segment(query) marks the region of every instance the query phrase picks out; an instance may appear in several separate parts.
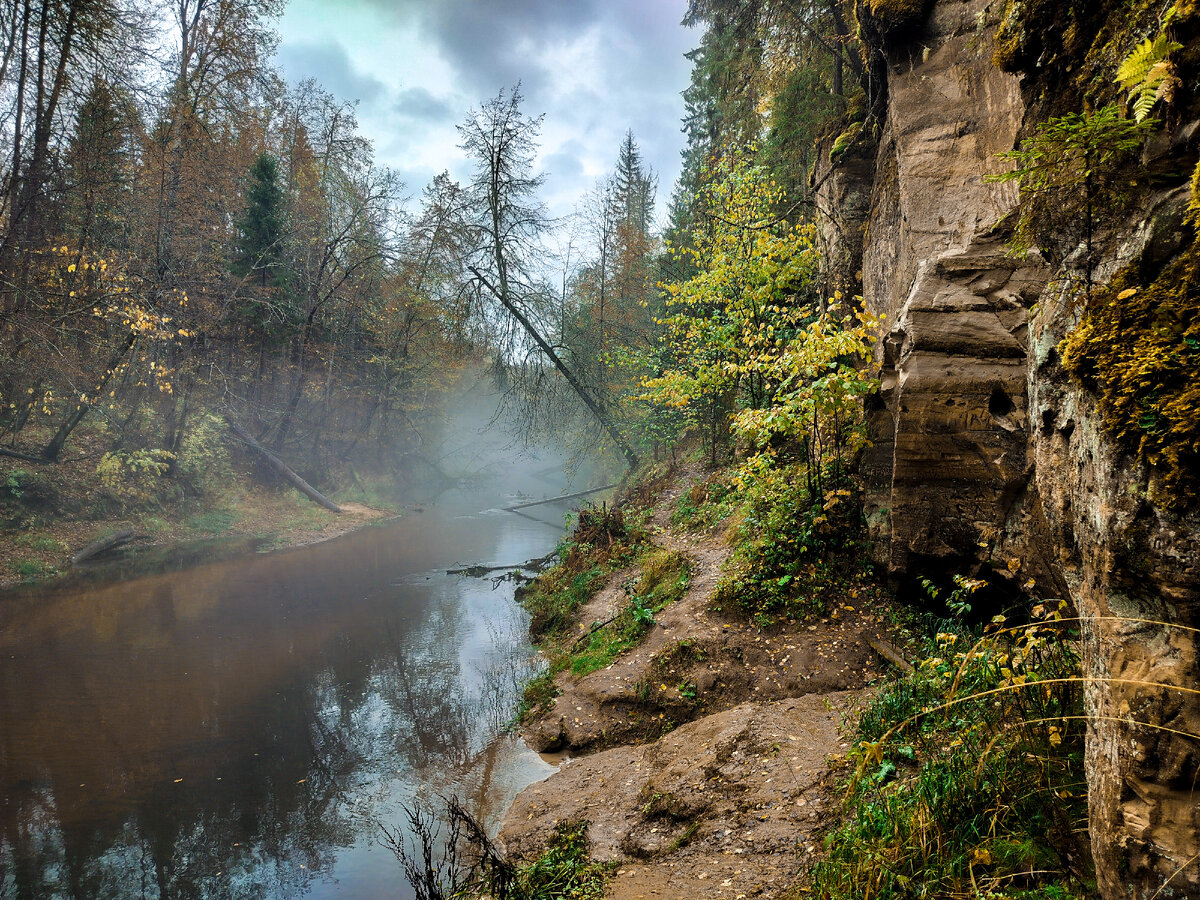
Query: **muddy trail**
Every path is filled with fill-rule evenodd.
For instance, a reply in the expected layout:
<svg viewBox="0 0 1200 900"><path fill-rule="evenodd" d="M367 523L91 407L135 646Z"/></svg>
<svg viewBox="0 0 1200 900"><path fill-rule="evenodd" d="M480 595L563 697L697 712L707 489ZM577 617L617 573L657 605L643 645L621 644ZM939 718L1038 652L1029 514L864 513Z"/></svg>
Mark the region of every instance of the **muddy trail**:
<svg viewBox="0 0 1200 900"><path fill-rule="evenodd" d="M542 849L556 822L587 819L592 856L618 866L607 895L616 899L775 896L790 888L809 864L836 805L836 776L851 742L848 724L890 667L872 647L897 639L879 613L887 599L871 584L831 591L824 599L827 614L758 628L742 616L715 607L713 595L730 547L721 530L693 534L671 526L669 517L679 498L703 474L693 468L682 471L659 495L649 529L656 545L686 555L690 565L689 589L681 599L660 612L644 640L608 667L579 678L565 670L555 681L560 696L525 724L525 739L536 749L565 755L558 772L521 792L506 817L500 837L513 855L527 858ZM580 634L618 612L631 572L617 572L577 617Z"/></svg>

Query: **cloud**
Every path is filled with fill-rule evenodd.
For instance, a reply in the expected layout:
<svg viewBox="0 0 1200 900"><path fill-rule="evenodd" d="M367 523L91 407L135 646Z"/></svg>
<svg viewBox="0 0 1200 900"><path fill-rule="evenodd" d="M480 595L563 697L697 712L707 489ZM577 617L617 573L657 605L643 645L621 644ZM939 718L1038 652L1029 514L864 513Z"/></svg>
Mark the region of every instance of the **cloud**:
<svg viewBox="0 0 1200 900"><path fill-rule="evenodd" d="M578 153L560 151L545 156L541 161L541 167L550 178L568 178L573 179L584 174L583 164Z"/></svg>
<svg viewBox="0 0 1200 900"><path fill-rule="evenodd" d="M415 23L426 40L436 45L447 61L460 76L462 89L485 96L492 95L500 87L522 82L528 94L546 84L555 74L544 64L544 55L555 43L583 33L596 21L604 5L600 0L429 0L364 0L368 4L406 24Z"/></svg>
<svg viewBox="0 0 1200 900"><path fill-rule="evenodd" d="M285 43L280 46L277 56L278 63L290 80L298 82L306 78L314 78L328 91L345 100L371 102L384 95L388 88L379 78L356 70L346 49L334 40L321 43L309 42Z"/></svg>
<svg viewBox="0 0 1200 900"><path fill-rule="evenodd" d="M302 75L314 75L339 94L363 97L359 121L379 150L380 162L405 169L414 178L422 169L432 174L448 167L460 178L470 171L452 127L472 109L521 81L524 113L532 117L544 113L539 168L548 173L543 197L556 214L566 214L599 177L612 171L622 138L631 128L647 162L660 176L659 212L680 168L682 93L691 67L683 55L699 37L680 25L688 0L290 0L284 19L284 43L280 54L291 77L299 56L309 65ZM369 82L350 90L356 79ZM333 36L349 50L332 45Z"/></svg>
<svg viewBox="0 0 1200 900"><path fill-rule="evenodd" d="M456 112L448 101L437 97L430 91L422 87L411 87L400 91L394 108L397 113L407 118L427 122L443 122L456 118Z"/></svg>

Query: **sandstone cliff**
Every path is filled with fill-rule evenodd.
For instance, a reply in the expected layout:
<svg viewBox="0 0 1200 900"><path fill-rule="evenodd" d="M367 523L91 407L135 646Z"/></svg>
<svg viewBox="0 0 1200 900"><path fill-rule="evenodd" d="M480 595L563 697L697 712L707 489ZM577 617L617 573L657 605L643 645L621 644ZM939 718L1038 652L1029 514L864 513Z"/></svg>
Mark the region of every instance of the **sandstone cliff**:
<svg viewBox="0 0 1200 900"><path fill-rule="evenodd" d="M874 444L866 457L868 514L878 559L898 579L949 570L976 572L1045 597L1069 597L1083 620L1092 841L1100 886L1105 897L1200 896L1200 675L1200 521L1194 496L1164 496L1161 471L1107 425L1093 388L1066 373L1058 346L1080 323L1089 291L1080 288L1083 268L1097 285L1134 265L1151 281L1196 238L1182 222L1196 150L1195 97L1180 98L1145 153L1159 175L1141 187L1126 211L1099 231L1089 260L1064 236L1056 250L1014 257L1007 251L1014 211L1023 202L1014 186L984 180L1007 165L996 154L1012 149L1040 121L1084 100L1079 84L1086 77L1111 79L1120 55L1155 31L1165 4L1063 4L938 0L895 21L879 15L880 0L860 3L861 32L873 45L868 119L861 139L816 172L818 207L826 213L826 254L841 267L833 276L861 293L868 308L886 317L886 332L876 351L883 389L870 412Z"/></svg>

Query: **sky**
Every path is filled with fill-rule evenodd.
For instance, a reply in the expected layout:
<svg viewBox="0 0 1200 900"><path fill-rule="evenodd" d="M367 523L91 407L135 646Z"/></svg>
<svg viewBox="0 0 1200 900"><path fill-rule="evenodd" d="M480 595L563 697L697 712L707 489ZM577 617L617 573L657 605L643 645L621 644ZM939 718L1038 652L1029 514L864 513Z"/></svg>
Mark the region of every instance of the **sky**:
<svg viewBox="0 0 1200 900"><path fill-rule="evenodd" d="M645 159L658 175L657 215L661 222L680 167L682 99L691 68L684 55L699 39L699 33L680 25L687 0L290 0L279 26L281 39L276 61L290 83L312 77L337 97L358 102L359 130L374 143L377 162L398 171L414 198L435 175L446 169L458 180L469 180L471 167L459 148L455 126L485 101L520 81L526 115L545 114L538 167L547 176L542 198L553 216L566 216L599 179L612 171L624 133L631 129Z"/></svg>

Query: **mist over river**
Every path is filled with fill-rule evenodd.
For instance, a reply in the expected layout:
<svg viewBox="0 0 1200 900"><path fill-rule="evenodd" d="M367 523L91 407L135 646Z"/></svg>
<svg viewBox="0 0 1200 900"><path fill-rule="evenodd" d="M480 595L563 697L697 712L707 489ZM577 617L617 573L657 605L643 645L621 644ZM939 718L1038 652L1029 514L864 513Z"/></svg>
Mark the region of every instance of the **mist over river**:
<svg viewBox="0 0 1200 900"><path fill-rule="evenodd" d="M248 555L120 580L54 585L5 597L0 604L0 898L141 898L412 897L398 861L379 842L382 825L401 825L404 803L456 792L479 815L493 824L517 791L552 769L502 728L514 712L522 681L537 666L526 637L526 616L513 600L513 583L445 574L457 565L518 563L550 553L563 532L564 501L509 514L499 507L562 492L563 475L553 466L539 475L510 473L474 488L456 487L400 519L318 545L263 555Z"/></svg>

